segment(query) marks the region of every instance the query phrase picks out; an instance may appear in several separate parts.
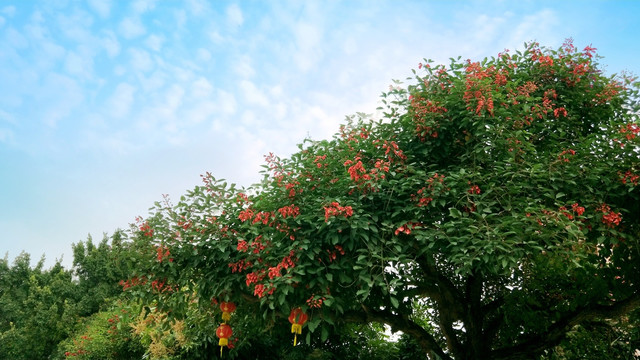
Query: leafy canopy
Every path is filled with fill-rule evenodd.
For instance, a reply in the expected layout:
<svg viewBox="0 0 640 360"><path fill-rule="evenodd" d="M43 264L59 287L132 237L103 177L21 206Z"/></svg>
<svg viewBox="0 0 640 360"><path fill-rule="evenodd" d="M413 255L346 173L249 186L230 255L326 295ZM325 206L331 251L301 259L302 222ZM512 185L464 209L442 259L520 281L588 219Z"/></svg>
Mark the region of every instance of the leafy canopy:
<svg viewBox="0 0 640 360"><path fill-rule="evenodd" d="M134 293L179 317L194 303L210 311L213 299L235 301L239 307L259 304L266 318L281 316L300 306L311 316L306 328L323 339L344 322L382 322L412 337L431 359L521 359L543 354L562 341L574 326L606 317L618 317L640 306L640 186L640 129L637 85L627 76L605 76L599 69L594 47L578 51L569 40L556 51L531 43L522 51L476 62L453 59L449 65L420 64L412 83L405 88L398 85L382 96L383 116L375 121L361 114L350 118L331 140L305 141L291 158L267 156L263 182L243 190L206 174L202 185L185 194L177 204L157 203L155 210L134 229L136 241L147 257L127 287Z"/></svg>

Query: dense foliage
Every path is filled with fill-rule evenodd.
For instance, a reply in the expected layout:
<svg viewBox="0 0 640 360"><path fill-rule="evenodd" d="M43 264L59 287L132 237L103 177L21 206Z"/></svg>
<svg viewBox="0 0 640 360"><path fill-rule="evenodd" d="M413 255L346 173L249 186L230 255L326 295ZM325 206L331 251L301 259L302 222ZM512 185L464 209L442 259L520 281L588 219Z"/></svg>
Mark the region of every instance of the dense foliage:
<svg viewBox="0 0 640 360"><path fill-rule="evenodd" d="M376 120L362 114L351 117L331 140L305 141L289 159L268 155L262 182L244 190L206 174L202 183L173 203L168 199L157 204L149 217L137 219L130 232L119 231L95 245L91 239L74 245L74 270L66 270L59 264L45 271L41 261L32 269L28 254L21 255L12 264L0 259L0 359L201 359L220 354L215 330L222 321L219 302L232 301L238 306L228 323L234 329L223 357L261 359L563 359L640 358L640 123L637 84L627 76L603 76L593 47L577 50L569 40L557 51L530 44L522 51L476 62L453 59L448 66L422 63L408 86L395 85L382 98L382 116ZM293 347L288 312L297 307L309 315L298 346ZM393 342L384 334L390 330L397 333Z"/></svg>
<svg viewBox="0 0 640 360"><path fill-rule="evenodd" d="M138 223L136 243L154 247L140 267L130 291L180 319L195 302L202 310L213 309L212 300L234 300L241 308L259 305L265 321L287 315L292 308L301 307L311 316L307 328L323 341L346 323L383 323L410 336L430 359L526 359L547 354L581 324L587 332L592 323L622 317L640 306L640 186L640 129L637 91L628 77L605 77L598 68L594 47L578 51L569 40L558 50L545 49L532 42L522 53L506 52L480 62L452 60L450 66L421 64L414 83L405 88L395 87L383 95L384 117L371 121L363 116L353 117L332 140L307 141L289 159L268 155L264 181L248 189L238 189L207 174L203 186L196 187L176 204L158 203L155 213ZM422 305L429 309L421 319L415 310Z"/></svg>

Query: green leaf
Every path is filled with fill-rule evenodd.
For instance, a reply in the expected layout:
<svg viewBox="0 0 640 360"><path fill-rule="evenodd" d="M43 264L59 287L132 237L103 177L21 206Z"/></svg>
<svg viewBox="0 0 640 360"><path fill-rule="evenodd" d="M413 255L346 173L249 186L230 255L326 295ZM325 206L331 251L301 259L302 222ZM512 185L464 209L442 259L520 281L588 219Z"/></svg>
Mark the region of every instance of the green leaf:
<svg viewBox="0 0 640 360"><path fill-rule="evenodd" d="M316 328L317 328L321 321L319 318L308 322L308 327L310 332L314 332Z"/></svg>
<svg viewBox="0 0 640 360"><path fill-rule="evenodd" d="M394 308L398 308L399 307L399 303L398 299L394 298L396 297L391 296L390 299L391 303Z"/></svg>

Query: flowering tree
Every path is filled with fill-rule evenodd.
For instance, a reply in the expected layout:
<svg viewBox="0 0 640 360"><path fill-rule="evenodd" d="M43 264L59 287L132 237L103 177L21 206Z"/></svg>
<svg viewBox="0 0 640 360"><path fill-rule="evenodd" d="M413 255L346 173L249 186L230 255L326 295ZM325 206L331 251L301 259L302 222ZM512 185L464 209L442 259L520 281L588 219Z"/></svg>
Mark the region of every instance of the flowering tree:
<svg viewBox="0 0 640 360"><path fill-rule="evenodd" d="M384 117L372 122L364 116L352 117L332 140L306 142L288 159L268 155L263 182L246 190L205 175L204 184L187 193L177 204L161 203L147 219L140 219L135 239L149 257L125 287L178 317L194 304L209 309L214 301L235 301L239 307L260 305L265 317L289 314L290 309L301 307L310 317L305 329L325 337L343 322L381 322L412 337L430 359L530 359L560 343L574 326L604 318L616 318L640 307L640 130L637 91L629 77L606 77L600 72L593 47L578 51L569 40L558 51L527 44L525 51L476 62L452 59L450 66L420 64L414 83L406 88L394 87L382 97Z"/></svg>

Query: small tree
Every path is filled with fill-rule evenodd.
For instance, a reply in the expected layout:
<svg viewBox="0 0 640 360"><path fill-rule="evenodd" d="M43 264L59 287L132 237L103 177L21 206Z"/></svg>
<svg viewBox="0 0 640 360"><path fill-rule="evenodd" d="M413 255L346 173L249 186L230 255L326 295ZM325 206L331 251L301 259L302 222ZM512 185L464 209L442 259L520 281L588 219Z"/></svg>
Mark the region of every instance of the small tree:
<svg viewBox="0 0 640 360"><path fill-rule="evenodd" d="M506 53L479 62L452 60L450 66L420 64L414 83L406 88L394 87L381 98L385 106L383 119L370 121L364 116L352 117L332 140L306 142L287 160L269 154L263 182L248 189L238 189L206 174L203 185L184 195L176 205L163 203L135 229L137 244L146 251L148 261L140 264L137 276L147 281L134 292L181 317L195 297L199 306L208 307L212 299L260 302L265 317L289 314L290 309L301 306L310 316L307 329L325 339L345 322L384 323L414 339L429 359L530 359L559 344L574 326L597 319L617 318L640 306L640 132L637 91L628 77L607 77L600 72L593 47L578 51L569 40L558 51L528 44L524 52Z"/></svg>

